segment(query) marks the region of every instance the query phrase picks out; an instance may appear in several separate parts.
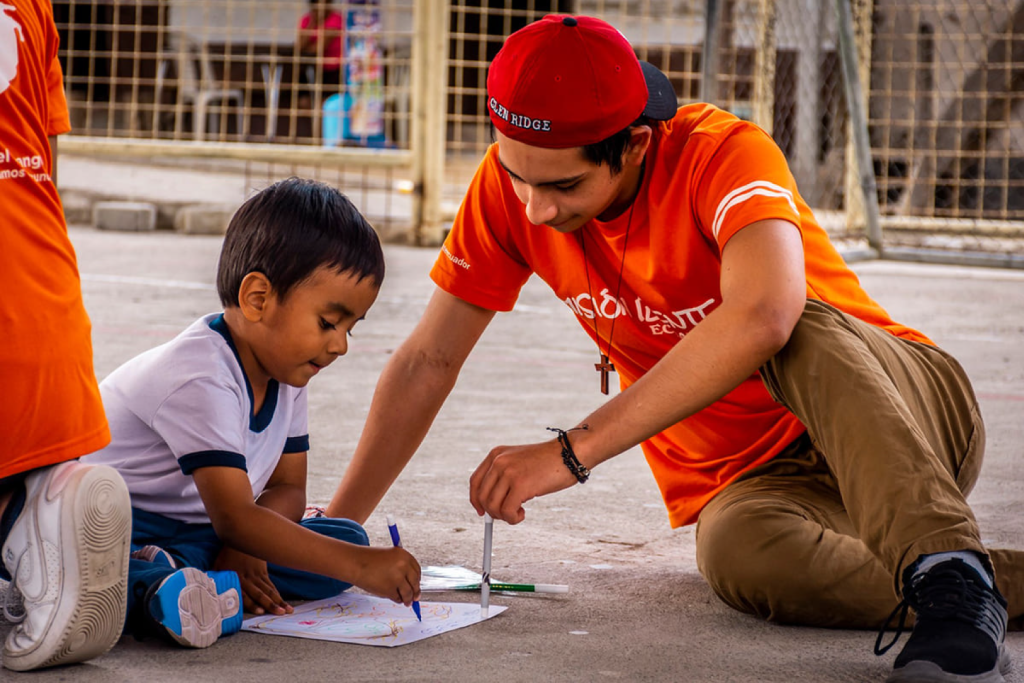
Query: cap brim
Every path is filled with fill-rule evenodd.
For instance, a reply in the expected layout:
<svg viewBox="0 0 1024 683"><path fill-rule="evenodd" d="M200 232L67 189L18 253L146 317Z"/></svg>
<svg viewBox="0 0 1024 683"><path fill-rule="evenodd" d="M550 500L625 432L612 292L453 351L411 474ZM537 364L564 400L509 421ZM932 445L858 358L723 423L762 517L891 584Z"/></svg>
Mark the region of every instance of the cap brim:
<svg viewBox="0 0 1024 683"><path fill-rule="evenodd" d="M672 85L667 76L651 63L639 60L648 90L648 102L642 114L650 119L661 121L672 119L678 110L678 101Z"/></svg>

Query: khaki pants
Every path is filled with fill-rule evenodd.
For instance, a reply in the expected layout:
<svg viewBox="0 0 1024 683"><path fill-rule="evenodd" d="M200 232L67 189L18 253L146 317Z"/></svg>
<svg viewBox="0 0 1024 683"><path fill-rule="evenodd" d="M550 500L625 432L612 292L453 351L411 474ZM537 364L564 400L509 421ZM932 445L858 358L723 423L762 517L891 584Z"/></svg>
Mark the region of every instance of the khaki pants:
<svg viewBox="0 0 1024 683"><path fill-rule="evenodd" d="M697 567L716 593L730 606L775 622L845 628L878 628L896 605L902 571L922 554L971 549L990 558L1001 594L1008 600L1011 629L1024 623L1024 551L987 550L981 545L976 521L965 499L978 477L984 450L984 426L970 382L958 362L937 347L903 340L845 314L820 301L810 300L788 344L759 371L771 395L800 418L809 431L778 456L732 483L707 505L699 517L697 531Z"/></svg>

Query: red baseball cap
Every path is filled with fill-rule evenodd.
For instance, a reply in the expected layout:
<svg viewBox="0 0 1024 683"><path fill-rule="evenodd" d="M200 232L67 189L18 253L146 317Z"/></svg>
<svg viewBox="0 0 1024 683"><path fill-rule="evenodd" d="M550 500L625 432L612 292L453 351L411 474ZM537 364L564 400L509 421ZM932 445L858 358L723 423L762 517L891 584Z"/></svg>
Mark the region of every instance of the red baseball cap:
<svg viewBox="0 0 1024 683"><path fill-rule="evenodd" d="M670 120L677 112L677 100L669 79L653 65L638 60L630 44L618 30L600 19L583 16L549 15L510 35L490 65L487 82L488 110L492 123L505 136L532 146L547 148L571 148L599 142L628 127L642 114L653 120Z"/></svg>

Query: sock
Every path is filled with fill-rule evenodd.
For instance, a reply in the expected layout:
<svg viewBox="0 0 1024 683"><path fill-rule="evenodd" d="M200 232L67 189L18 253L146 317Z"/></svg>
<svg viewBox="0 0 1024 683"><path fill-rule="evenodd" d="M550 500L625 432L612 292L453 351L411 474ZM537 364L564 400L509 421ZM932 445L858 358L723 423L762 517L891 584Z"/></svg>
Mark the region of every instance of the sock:
<svg viewBox="0 0 1024 683"><path fill-rule="evenodd" d="M920 556L916 564L913 575L916 576L927 571L939 563L953 559L959 559L972 568L976 570L990 588L993 587L993 577L985 567L981 557L973 551L951 551Z"/></svg>
<svg viewBox="0 0 1024 683"><path fill-rule="evenodd" d="M26 501L26 491L24 485L20 484L13 492L0 519L0 548L2 548L13 526L23 509ZM3 561L0 559L0 579L8 581L12 579Z"/></svg>

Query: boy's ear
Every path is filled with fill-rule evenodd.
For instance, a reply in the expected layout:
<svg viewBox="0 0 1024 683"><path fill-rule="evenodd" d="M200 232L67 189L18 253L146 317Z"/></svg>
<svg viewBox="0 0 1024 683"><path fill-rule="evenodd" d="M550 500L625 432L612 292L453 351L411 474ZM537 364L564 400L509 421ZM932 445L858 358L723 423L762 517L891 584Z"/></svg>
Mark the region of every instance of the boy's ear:
<svg viewBox="0 0 1024 683"><path fill-rule="evenodd" d="M243 279L239 289L239 306L244 317L251 322L259 321L265 312L268 301L272 293L273 289L268 279L262 272L250 272Z"/></svg>

